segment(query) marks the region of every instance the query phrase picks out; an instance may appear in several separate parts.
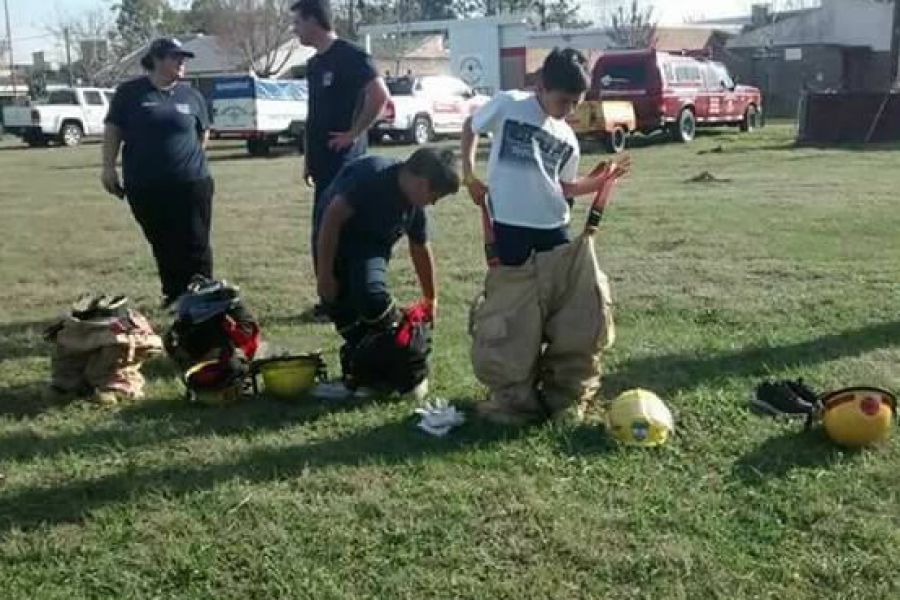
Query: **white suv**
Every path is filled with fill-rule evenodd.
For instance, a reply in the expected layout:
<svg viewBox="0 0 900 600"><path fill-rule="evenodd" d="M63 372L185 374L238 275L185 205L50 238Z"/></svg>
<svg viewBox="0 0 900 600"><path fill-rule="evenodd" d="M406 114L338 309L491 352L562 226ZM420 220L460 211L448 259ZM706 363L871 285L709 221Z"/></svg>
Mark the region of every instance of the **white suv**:
<svg viewBox="0 0 900 600"><path fill-rule="evenodd" d="M487 96L478 94L460 79L451 76L390 77L386 81L391 97L370 133L370 138L376 141L388 135L393 139L402 140L421 145L429 142L437 136L461 135L463 123L472 113L489 100Z"/></svg>

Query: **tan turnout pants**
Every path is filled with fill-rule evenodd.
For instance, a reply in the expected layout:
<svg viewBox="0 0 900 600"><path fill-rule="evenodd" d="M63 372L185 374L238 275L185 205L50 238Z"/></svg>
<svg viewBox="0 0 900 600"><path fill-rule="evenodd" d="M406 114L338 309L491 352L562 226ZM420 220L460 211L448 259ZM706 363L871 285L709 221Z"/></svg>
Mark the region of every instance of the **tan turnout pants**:
<svg viewBox="0 0 900 600"><path fill-rule="evenodd" d="M140 370L143 361L162 352L162 340L154 333L149 323L142 315L132 312L128 320L110 320L106 322L81 321L70 316L63 319L63 326L57 335L52 355L52 386L64 392L77 392L94 389L104 392L113 392L128 397L141 398L145 382Z"/></svg>
<svg viewBox="0 0 900 600"><path fill-rule="evenodd" d="M549 251L532 255L525 264L517 267L497 266L488 270L483 297L473 308L470 327L473 338L472 361L476 377L490 389L492 407L528 419L539 420L549 417L575 404L591 402L600 388L601 352L613 343L614 337L610 289L606 275L599 269L592 237L582 236L572 242Z"/></svg>

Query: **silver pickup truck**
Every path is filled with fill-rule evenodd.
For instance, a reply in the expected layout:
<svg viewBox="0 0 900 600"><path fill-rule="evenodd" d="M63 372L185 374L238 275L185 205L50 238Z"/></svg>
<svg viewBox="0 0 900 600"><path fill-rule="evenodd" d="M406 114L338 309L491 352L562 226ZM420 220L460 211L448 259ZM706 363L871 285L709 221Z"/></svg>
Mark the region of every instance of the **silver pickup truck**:
<svg viewBox="0 0 900 600"><path fill-rule="evenodd" d="M52 90L45 101L36 102L28 106L8 106L3 108L3 125L5 131L19 137L30 146L35 147L46 146L52 141L71 147L79 145L85 136L102 136L104 127L104 121L114 89L77 87Z"/></svg>

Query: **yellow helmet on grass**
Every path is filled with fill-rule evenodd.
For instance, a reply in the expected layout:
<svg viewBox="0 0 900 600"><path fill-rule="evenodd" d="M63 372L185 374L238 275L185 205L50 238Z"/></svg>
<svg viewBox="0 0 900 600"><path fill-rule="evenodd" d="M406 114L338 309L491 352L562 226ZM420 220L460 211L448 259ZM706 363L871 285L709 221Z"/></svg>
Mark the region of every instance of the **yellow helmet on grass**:
<svg viewBox="0 0 900 600"><path fill-rule="evenodd" d="M848 447L862 447L882 442L890 436L893 420L897 412L897 401L894 395L883 389L871 387L854 387L840 390L826 394L821 400L822 410L821 416L822 422L828 436L837 444Z"/></svg>
<svg viewBox="0 0 900 600"><path fill-rule="evenodd" d="M606 412L606 427L614 438L623 444L647 447L657 446L666 442L674 432L674 421L671 411L657 395L645 389L635 389L624 392L612 401Z"/></svg>
<svg viewBox="0 0 900 600"><path fill-rule="evenodd" d="M321 352L315 352L306 354L282 356L256 361L252 367L255 388L258 392L257 374L261 376L265 392L274 397L286 400L296 400L302 397L313 388L316 383L327 380L327 370Z"/></svg>

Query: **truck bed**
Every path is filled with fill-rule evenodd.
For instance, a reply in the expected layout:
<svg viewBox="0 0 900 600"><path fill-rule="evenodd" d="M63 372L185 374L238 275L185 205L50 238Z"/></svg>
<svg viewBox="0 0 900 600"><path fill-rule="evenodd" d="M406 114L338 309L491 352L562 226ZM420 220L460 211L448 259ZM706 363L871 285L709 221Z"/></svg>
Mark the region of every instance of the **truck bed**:
<svg viewBox="0 0 900 600"><path fill-rule="evenodd" d="M4 128L8 129L26 127L30 127L32 124L31 114L32 110L30 107L12 106L3 107L3 122Z"/></svg>

